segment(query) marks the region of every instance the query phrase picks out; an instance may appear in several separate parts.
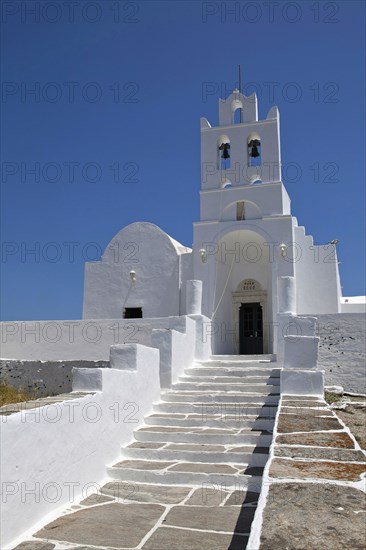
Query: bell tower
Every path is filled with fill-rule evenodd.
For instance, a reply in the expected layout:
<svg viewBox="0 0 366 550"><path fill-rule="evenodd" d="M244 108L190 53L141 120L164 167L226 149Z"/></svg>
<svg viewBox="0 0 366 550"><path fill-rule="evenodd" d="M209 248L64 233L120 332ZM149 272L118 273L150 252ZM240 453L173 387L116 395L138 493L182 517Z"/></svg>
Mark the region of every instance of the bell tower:
<svg viewBox="0 0 366 550"><path fill-rule="evenodd" d="M200 221L194 224L193 265L194 278L203 281L202 312L213 321L215 327L214 348L218 353L242 353L241 329L245 324L246 315L256 316L258 326L254 331L257 340L250 342L258 344L260 351L250 353L272 353L274 336L268 329L275 317L278 307L276 287L278 277L294 277L294 262L286 262L280 255L279 244L293 242L293 220L291 216L290 199L281 180L281 168L279 111L275 106L270 109L265 119L259 120L256 94L246 96L240 91L240 84L226 99L219 99L219 120L217 126L212 126L206 118L201 118L201 168Z"/></svg>
<svg viewBox="0 0 366 550"><path fill-rule="evenodd" d="M206 118L201 118L201 182L202 190L217 189L224 188L230 185L234 187L244 185L251 185L255 183L273 183L281 181L280 155L279 114L277 107L271 108L265 120L258 120L257 98L255 94L245 96L237 89L225 100L219 99L219 125L213 128Z"/></svg>
<svg viewBox="0 0 366 550"><path fill-rule="evenodd" d="M201 191L200 195L201 213L200 218L201 222L253 219L276 215L290 215L290 201L281 179L280 128L279 112L276 106L272 107L264 120L258 120L258 109L256 93L249 96L243 95L239 89L235 89L226 100L219 99L219 126L212 126L206 118L201 118Z"/></svg>

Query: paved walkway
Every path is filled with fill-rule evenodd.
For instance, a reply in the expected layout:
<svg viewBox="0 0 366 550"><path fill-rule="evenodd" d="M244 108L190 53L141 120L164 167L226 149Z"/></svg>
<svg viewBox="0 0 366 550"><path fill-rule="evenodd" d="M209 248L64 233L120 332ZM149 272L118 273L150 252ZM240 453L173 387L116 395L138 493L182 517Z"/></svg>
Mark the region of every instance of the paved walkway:
<svg viewBox="0 0 366 550"><path fill-rule="evenodd" d="M366 453L362 451L348 429L323 399L300 396L282 396L278 425L274 448L274 455L264 482L269 488L264 511L260 550L286 549L299 550L360 550L366 548L366 496L365 491Z"/></svg>
<svg viewBox="0 0 366 550"><path fill-rule="evenodd" d="M162 392L160 404L155 405L153 414L145 419L145 425L135 432L135 441L122 450L122 460L107 470L111 480L97 494L91 495L34 534L32 539L17 546L17 550L89 550L96 549L193 550L200 549L221 550L243 550L246 546L261 487L263 469L267 460L272 437L272 430L279 397L279 371L269 359L251 360L229 356L220 360L214 360L196 365L185 371L185 375L170 391Z"/></svg>

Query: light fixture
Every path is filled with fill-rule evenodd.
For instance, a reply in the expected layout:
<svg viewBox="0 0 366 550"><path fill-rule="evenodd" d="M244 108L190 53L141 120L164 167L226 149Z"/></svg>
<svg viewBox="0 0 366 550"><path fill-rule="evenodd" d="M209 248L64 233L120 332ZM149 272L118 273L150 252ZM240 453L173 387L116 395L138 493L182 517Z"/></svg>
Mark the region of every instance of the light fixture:
<svg viewBox="0 0 366 550"><path fill-rule="evenodd" d="M339 241L338 239L334 239L332 240L331 240L329 244L336 245L337 245Z"/></svg>
<svg viewBox="0 0 366 550"><path fill-rule="evenodd" d="M202 247L199 251L199 252L201 259L201 260L204 264L207 260L206 250L203 248Z"/></svg>
<svg viewBox="0 0 366 550"><path fill-rule="evenodd" d="M285 257L287 253L287 245L285 243L281 243L279 246L280 253L282 257Z"/></svg>
<svg viewBox="0 0 366 550"><path fill-rule="evenodd" d="M132 282L135 283L136 281L136 272L133 270L132 269L129 273L130 277Z"/></svg>

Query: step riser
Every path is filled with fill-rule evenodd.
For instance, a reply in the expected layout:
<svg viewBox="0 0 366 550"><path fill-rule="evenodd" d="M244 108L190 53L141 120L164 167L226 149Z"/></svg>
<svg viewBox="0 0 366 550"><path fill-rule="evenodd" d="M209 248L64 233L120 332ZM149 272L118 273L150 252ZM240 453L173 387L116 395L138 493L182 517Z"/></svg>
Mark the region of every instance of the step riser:
<svg viewBox="0 0 366 550"><path fill-rule="evenodd" d="M250 355L211 355L210 358L211 360L222 361L247 361L256 362L269 361L276 362L276 354L252 354Z"/></svg>
<svg viewBox="0 0 366 550"><path fill-rule="evenodd" d="M239 368L236 369L219 367L214 368L210 367L205 368L188 368L184 370L184 373L189 376L200 377L205 377L209 376L216 377L226 377L228 376L245 378L250 376L255 377L253 376L274 377L279 377L279 370L269 369L258 369L260 368L247 369L247 370Z"/></svg>
<svg viewBox="0 0 366 550"><path fill-rule="evenodd" d="M152 432L136 431L134 434L136 441L151 442L184 443L207 444L219 444L242 445L268 446L271 444L272 436L270 435L264 435L254 432L250 434L216 434L170 432Z"/></svg>
<svg viewBox="0 0 366 550"><path fill-rule="evenodd" d="M213 361L194 362L191 367L206 368L212 367L221 368L231 368L233 369L244 368L249 370L255 368L259 368L267 370L270 369L276 369L280 368L277 363L266 361L221 361L211 360Z"/></svg>
<svg viewBox="0 0 366 550"><path fill-rule="evenodd" d="M224 394L209 394L205 395L198 392L198 396L187 395L170 392L167 394L161 394L161 400L163 401L173 403L181 402L192 403L207 403L211 404L220 403L236 403L245 404L249 403L262 404L277 404L279 401L279 396L275 395L271 396L271 395L264 396L260 394L258 395L251 395L235 396L228 393Z"/></svg>
<svg viewBox="0 0 366 550"><path fill-rule="evenodd" d="M219 384L223 384L227 385L234 384L262 384L272 386L280 386L280 377L257 376L251 377L236 377L232 376L218 377L213 376L209 377L199 376L196 377L192 376L180 376L179 379L179 383L204 384L210 384L214 385Z"/></svg>
<svg viewBox="0 0 366 550"><path fill-rule="evenodd" d="M238 429L245 428L250 428L260 430L272 430L274 425L274 420L258 419L254 416L250 419L237 420L233 419L227 419L223 416L215 420L208 417L204 420L203 418L198 419L185 419L150 417L145 418L145 424L150 425L192 427L197 427L234 428Z"/></svg>
<svg viewBox="0 0 366 550"><path fill-rule="evenodd" d="M109 476L114 480L129 481L144 483L152 483L176 485L201 486L206 483L212 484L219 487L221 485L229 487L236 487L239 489L247 489L254 492L260 492L262 478L258 476L251 476L223 474L211 474L184 472L165 472L160 474L152 471L145 471L120 468L108 468L107 471Z"/></svg>
<svg viewBox="0 0 366 550"><path fill-rule="evenodd" d="M268 459L268 454L244 452L240 453L238 452L234 453L228 452L223 453L207 452L179 451L166 450L162 449L156 450L150 449L122 448L122 457L128 459L149 460L156 461L160 460L165 461L173 461L177 460L187 462L206 462L218 464L225 464L229 463L242 464L247 464L250 466L264 466Z"/></svg>
<svg viewBox="0 0 366 550"><path fill-rule="evenodd" d="M205 419L218 414L223 417L227 415L235 415L239 420L255 415L256 417L274 419L277 411L277 405L260 406L241 404L228 404L222 403L212 404L208 403L204 404L178 403L162 403L155 404L153 408L154 412L175 413L187 414L192 413L200 414Z"/></svg>
<svg viewBox="0 0 366 550"><path fill-rule="evenodd" d="M267 384L224 384L220 383L214 384L205 384L197 381L196 383L192 382L181 382L174 385L172 389L177 391L181 390L185 391L220 392L218 391L231 392L252 392L273 393L278 393L279 391L278 386Z"/></svg>

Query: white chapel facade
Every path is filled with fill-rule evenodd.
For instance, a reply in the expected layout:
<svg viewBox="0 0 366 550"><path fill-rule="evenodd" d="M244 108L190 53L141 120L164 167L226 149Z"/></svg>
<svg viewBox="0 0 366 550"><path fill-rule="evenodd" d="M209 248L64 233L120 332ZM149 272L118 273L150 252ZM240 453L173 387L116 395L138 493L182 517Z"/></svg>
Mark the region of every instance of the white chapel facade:
<svg viewBox="0 0 366 550"><path fill-rule="evenodd" d="M284 313L299 315L342 312L341 290L335 244L315 246L312 239L291 213L291 202L281 178L280 121L277 107L272 107L264 120L258 120L257 96L246 97L237 89L225 100L219 100L219 124L213 127L206 118L201 118L201 169L200 220L194 224L194 241L191 249L181 245L155 225L145 222L133 223L121 230L108 245L100 261L86 263L85 274L83 317L92 319L151 318L186 315L186 281L202 281L202 313L212 322L213 354L259 354L276 353L277 314Z"/></svg>

